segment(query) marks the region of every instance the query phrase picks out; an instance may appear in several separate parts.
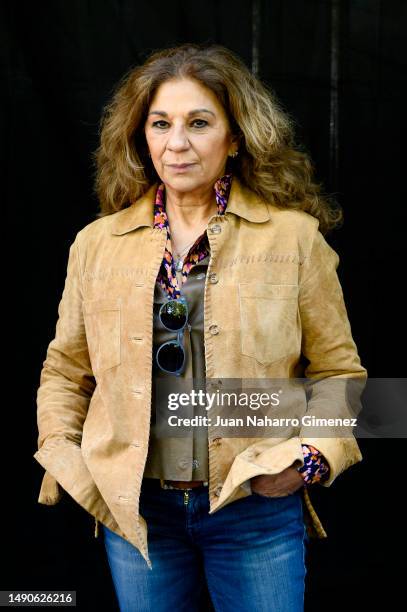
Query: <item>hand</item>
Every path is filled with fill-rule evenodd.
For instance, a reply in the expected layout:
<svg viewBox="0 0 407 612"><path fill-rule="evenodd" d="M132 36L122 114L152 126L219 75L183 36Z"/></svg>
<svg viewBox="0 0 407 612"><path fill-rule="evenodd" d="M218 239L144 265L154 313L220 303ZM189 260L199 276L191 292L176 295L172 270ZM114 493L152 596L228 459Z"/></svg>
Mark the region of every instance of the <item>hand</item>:
<svg viewBox="0 0 407 612"><path fill-rule="evenodd" d="M251 478L251 487L252 491L261 495L268 497L281 497L290 495L304 485L304 479L295 467L290 466L278 474L272 475L268 475L264 474Z"/></svg>

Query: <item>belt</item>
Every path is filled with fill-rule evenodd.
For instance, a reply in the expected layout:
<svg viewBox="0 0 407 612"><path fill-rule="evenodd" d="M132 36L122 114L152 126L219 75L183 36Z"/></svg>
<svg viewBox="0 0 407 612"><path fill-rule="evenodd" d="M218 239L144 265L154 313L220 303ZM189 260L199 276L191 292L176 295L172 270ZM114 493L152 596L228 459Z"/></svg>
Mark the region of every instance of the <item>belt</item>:
<svg viewBox="0 0 407 612"><path fill-rule="evenodd" d="M208 486L208 481L180 481L172 480L160 479L161 485L164 488L189 489L198 487L203 486Z"/></svg>

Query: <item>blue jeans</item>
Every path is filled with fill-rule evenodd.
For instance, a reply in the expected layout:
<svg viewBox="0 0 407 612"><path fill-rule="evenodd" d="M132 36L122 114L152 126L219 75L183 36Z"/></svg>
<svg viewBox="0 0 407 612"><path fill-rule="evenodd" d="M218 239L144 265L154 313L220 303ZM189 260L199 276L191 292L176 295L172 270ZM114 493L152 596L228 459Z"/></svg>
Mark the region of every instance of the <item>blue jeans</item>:
<svg viewBox="0 0 407 612"><path fill-rule="evenodd" d="M216 612L300 612L304 609L305 557L308 540L303 521L302 499L300 489L290 496L274 498L254 494L232 502L212 515L208 515L209 507L208 487L189 489L189 500L185 500L184 491L162 488L158 479L143 479L140 497L140 513L147 520L149 556L153 565L151 571L138 549L103 525L105 548L121 612L169 612L196 611L205 580Z"/></svg>

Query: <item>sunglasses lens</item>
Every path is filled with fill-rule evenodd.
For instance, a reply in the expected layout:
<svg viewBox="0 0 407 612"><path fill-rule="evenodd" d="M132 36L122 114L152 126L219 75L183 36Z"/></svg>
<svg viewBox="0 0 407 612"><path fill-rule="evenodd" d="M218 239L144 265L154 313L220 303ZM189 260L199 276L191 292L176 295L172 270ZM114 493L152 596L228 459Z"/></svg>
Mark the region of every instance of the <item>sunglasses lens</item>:
<svg viewBox="0 0 407 612"><path fill-rule="evenodd" d="M160 310L160 314L161 320L164 326L171 330L175 331L183 328L187 320L187 308L186 304L179 300L172 300L167 303L163 304Z"/></svg>
<svg viewBox="0 0 407 612"><path fill-rule="evenodd" d="M167 342L158 349L156 357L158 364L159 362L160 367L167 371L172 372L178 371L182 367L184 359L184 351L182 347L176 342Z"/></svg>

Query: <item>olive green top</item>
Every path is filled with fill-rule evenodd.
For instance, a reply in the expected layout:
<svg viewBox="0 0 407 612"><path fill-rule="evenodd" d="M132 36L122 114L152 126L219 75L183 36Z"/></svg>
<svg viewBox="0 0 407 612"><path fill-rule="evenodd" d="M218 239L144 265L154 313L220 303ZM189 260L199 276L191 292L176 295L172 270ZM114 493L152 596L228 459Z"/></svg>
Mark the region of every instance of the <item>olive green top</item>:
<svg viewBox="0 0 407 612"><path fill-rule="evenodd" d="M195 426L189 436L179 437L156 437L153 419L155 412L155 398L153 393L152 406L152 422L150 428L150 439L144 477L184 481L197 480L208 481L209 472L208 461L208 438L201 434L197 435ZM192 389L195 380L205 380L204 317L204 291L206 274L209 261L209 254L190 270L187 280L181 288L181 272L176 272L179 285L188 305L188 321L191 327L190 331L185 326L184 339L184 345L186 364L183 372L179 378L161 371L154 363L153 368L153 389L158 379L164 378L174 380L174 389L177 383L176 378L183 379L182 386L182 391L187 392ZM176 339L176 332L167 330L162 324L159 318L159 310L162 304L166 302L168 298L160 284L156 281L154 298L153 342L154 352L159 345L170 340Z"/></svg>

